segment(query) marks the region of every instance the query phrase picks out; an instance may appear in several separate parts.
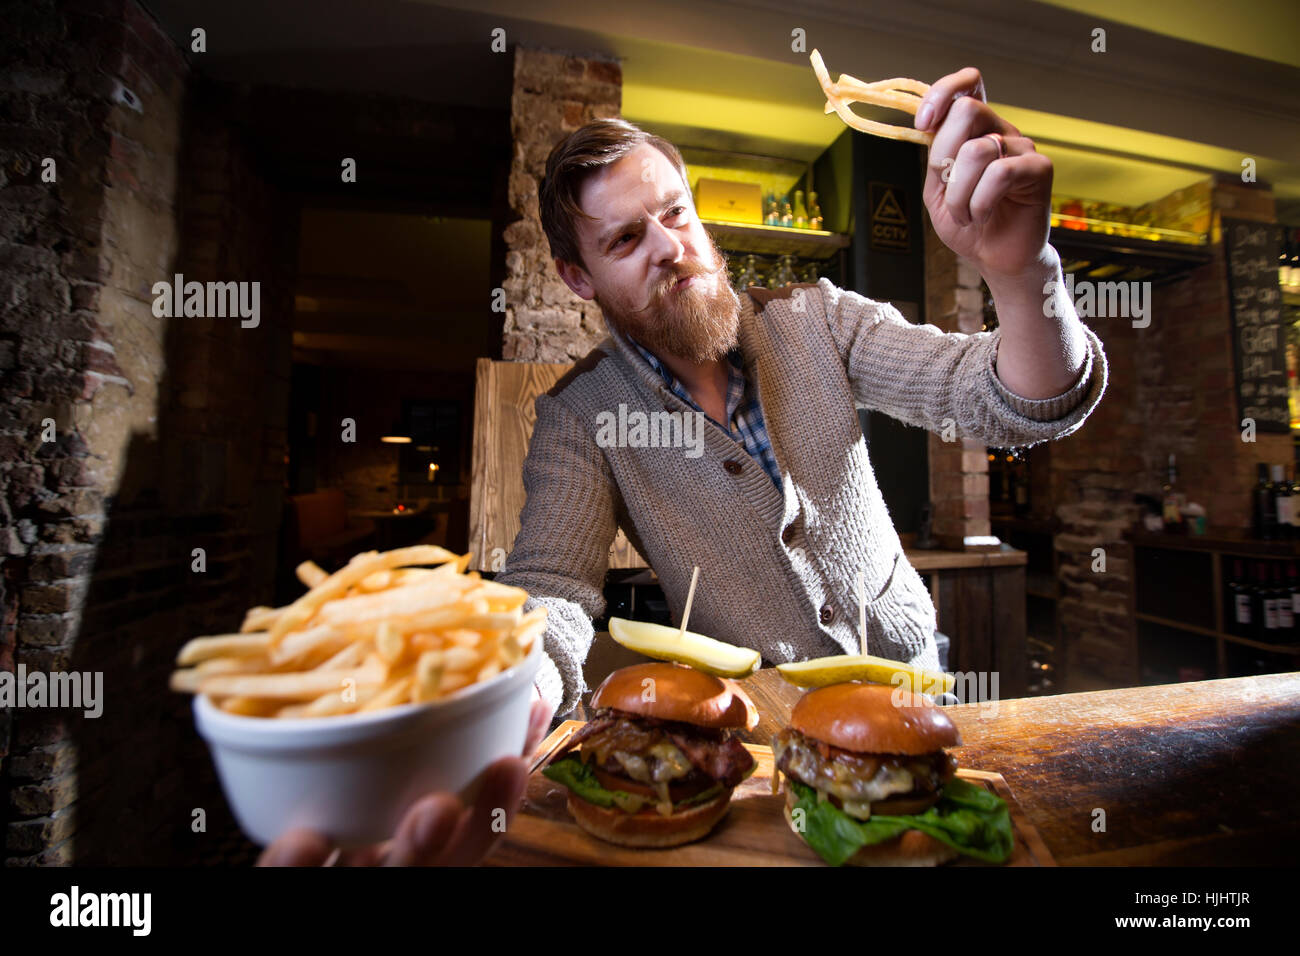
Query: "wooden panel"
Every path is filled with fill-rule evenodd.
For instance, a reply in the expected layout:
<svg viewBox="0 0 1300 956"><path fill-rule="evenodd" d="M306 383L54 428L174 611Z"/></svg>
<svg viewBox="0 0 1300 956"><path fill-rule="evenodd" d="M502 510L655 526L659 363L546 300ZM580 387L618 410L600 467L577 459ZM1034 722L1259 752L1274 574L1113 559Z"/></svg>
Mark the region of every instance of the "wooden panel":
<svg viewBox="0 0 1300 956"><path fill-rule="evenodd" d="M989 574L986 586L992 590L992 602L990 627L996 669L999 673L999 694L1005 697L1022 697L1028 690L1028 655L1026 625L1025 568L1005 569Z"/></svg>
<svg viewBox="0 0 1300 956"><path fill-rule="evenodd" d="M790 828L783 815L784 793L772 794L773 756L769 746L745 744L757 763L756 771L735 789L727 816L704 838L693 843L666 849L623 848L597 839L576 826L566 807L568 789L544 776L537 768L573 733L584 725L582 721L570 720L561 724L537 749L522 808L499 843L484 861L486 865L756 866L823 866L823 861ZM963 769L957 775L998 794L1008 804L1016 837L1012 856L1005 866L1055 865L1049 853L1000 774ZM983 866L987 864L961 856L953 866Z"/></svg>
<svg viewBox="0 0 1300 956"><path fill-rule="evenodd" d="M519 531L519 516L526 499L521 473L535 422L535 398L550 389L573 365L492 361L486 357L477 359L470 514L470 547L472 554L470 567L485 571L500 571ZM648 566L620 529L610 549L610 568L642 568Z"/></svg>

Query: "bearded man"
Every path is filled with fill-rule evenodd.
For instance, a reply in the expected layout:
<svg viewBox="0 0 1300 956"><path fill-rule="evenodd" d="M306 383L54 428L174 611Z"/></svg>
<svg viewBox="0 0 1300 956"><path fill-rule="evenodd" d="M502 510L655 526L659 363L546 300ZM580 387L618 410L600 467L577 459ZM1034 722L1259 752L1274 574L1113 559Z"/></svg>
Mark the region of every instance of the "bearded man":
<svg viewBox="0 0 1300 956"><path fill-rule="evenodd" d="M924 195L933 226L944 243L976 265L991 290L1000 320L996 331L969 335L908 323L895 308L821 281L771 289L732 289L723 257L696 215L683 161L675 146L622 120L598 120L570 134L551 151L539 192L541 218L558 274L576 295L601 307L610 334L535 403L536 422L523 475L527 495L518 536L498 580L530 591L525 610L547 606L546 655L534 689L562 720L586 690L582 668L594 638L592 621L605 613L603 590L611 543L620 527L657 573L674 621L680 622L694 565L701 567L690 619L691 630L761 652L764 665L859 651L857 577L864 577L868 650L880 656L936 670L935 614L928 591L906 558L874 476L856 411L859 404L937 433L952 425L958 435L996 446L1026 446L1073 433L1101 400L1108 372L1101 342L1080 321L1066 293L1058 254L1048 243L1052 164L987 105L979 72L969 67L933 83L917 114L917 128L933 130ZM621 407L647 415L704 415L703 453L688 454L671 442L612 444L597 432Z"/></svg>

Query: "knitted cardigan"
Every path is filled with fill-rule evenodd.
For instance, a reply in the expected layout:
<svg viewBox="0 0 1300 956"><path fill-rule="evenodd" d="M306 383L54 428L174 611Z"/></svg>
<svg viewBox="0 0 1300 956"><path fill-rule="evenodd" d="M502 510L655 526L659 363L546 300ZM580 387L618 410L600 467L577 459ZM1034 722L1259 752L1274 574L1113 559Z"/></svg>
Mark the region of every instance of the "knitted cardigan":
<svg viewBox="0 0 1300 956"><path fill-rule="evenodd" d="M826 279L771 291L754 287L742 294L739 335L747 375L755 378L762 410L783 478L782 492L737 441L700 416L702 447L655 447L629 429L612 445L610 421L633 412L699 414L672 392L622 335L612 332L535 402L536 423L522 473L526 492L519 535L497 579L530 592L524 608L548 607L543 661L535 684L560 718L570 712L586 689L582 668L594 636L592 620L606 611L603 589L611 542L621 527L658 575L674 623L680 623L694 564L701 568L688 626L692 631L760 651L765 665L859 651L857 574L864 573L868 653L937 669L936 620L928 589L907 560L876 482L856 406L878 410L905 423L999 447L1028 446L1075 432L1103 397L1108 368L1100 339L1084 326L1089 352L1077 383L1058 397L1032 401L1009 392L995 374L1000 330L967 335L909 323L894 307L839 288Z"/></svg>

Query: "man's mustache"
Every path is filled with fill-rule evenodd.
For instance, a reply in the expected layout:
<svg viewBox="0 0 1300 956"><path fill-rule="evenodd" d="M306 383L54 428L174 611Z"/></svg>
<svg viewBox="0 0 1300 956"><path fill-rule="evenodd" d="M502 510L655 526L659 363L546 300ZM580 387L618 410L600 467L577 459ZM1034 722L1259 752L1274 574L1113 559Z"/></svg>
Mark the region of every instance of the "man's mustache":
<svg viewBox="0 0 1300 956"><path fill-rule="evenodd" d="M655 287L646 305L640 309L629 310L637 314L647 311L662 302L674 285L683 278L690 277L704 277L724 272L726 268L726 262L723 258L718 268L712 269L705 266L695 267L687 267L677 271Z"/></svg>

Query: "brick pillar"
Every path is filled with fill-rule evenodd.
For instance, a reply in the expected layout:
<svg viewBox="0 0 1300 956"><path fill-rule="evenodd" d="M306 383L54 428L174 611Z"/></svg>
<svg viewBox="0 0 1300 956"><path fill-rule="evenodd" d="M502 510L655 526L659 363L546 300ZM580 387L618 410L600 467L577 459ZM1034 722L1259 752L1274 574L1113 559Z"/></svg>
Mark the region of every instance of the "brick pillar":
<svg viewBox="0 0 1300 956"><path fill-rule="evenodd" d="M957 437L950 442L934 432L928 434L930 496L932 504L932 533L940 547L962 551L966 537L990 535L987 450L983 442ZM927 219L925 226L925 253L927 321L947 332L975 333L980 330L984 318L979 272L972 264L953 253L938 237Z"/></svg>
<svg viewBox="0 0 1300 956"><path fill-rule="evenodd" d="M598 305L578 299L557 276L539 217L537 186L544 174L546 159L553 146L569 132L596 118L617 118L621 111L621 69L617 63L539 50L515 48L511 127L514 146L509 182L509 205L517 218L503 232L507 248L506 313L503 331L503 358L511 361L566 362L582 356L607 334Z"/></svg>
<svg viewBox="0 0 1300 956"><path fill-rule="evenodd" d="M127 449L156 435L166 320L152 315L150 286L176 257L175 161L188 68L173 44L133 0L7 5L0 103L11 124L0 147L0 294L7 306L0 317L0 511L3 617L0 627L0 669L32 672L103 671L104 701L140 700L153 707L167 692L146 667L132 674L150 680L145 693L132 694L126 674L147 662L133 634L86 626L85 613L95 602L129 597L152 582L127 562L116 576L96 574L116 495L133 493L126 476ZM74 845L99 812L116 827L128 813L127 805L79 810L114 773L132 775L144 769L90 743L115 737L76 709L16 708L0 717L0 774L6 802L5 862L56 864L74 861ZM130 727L118 722L115 735L140 753L159 744L130 739ZM123 718L105 706L104 725Z"/></svg>

